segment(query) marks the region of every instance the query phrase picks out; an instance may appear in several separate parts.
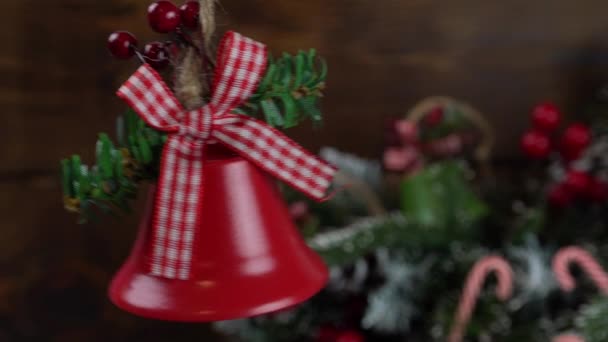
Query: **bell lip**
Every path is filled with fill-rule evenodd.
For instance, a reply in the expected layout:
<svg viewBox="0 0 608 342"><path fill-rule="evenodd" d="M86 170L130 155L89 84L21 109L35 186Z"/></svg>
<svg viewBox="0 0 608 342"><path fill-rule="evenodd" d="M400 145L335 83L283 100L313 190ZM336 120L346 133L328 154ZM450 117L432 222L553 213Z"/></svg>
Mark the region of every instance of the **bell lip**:
<svg viewBox="0 0 608 342"><path fill-rule="evenodd" d="M229 313L225 313L225 308L222 308L223 314L214 313L212 314L190 313L179 313L173 310L153 310L137 307L130 304L119 296L114 294L123 292L118 287L115 277L112 281L108 289L108 296L111 302L118 308L133 315L147 319L158 320L170 322L193 323L205 323L243 319L251 318L283 311L294 308L312 298L327 286L329 279L329 270L326 265L320 283L305 290L293 296L271 302L261 304L254 308L238 310ZM145 275L152 278L156 277ZM276 305L280 303L280 307Z"/></svg>

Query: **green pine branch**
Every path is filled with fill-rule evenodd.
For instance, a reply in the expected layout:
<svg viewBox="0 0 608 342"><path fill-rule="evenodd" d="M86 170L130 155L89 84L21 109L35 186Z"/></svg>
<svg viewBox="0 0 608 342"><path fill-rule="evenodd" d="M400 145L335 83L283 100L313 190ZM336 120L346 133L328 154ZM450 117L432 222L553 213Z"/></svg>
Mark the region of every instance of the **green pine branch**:
<svg viewBox="0 0 608 342"><path fill-rule="evenodd" d="M608 341L608 332L607 328L608 320L608 300L602 297L596 299L592 302L584 306L581 310L578 317L575 319L577 328L585 338L586 341L593 342Z"/></svg>
<svg viewBox="0 0 608 342"><path fill-rule="evenodd" d="M104 132L99 135L96 147L96 163L93 167L82 163L80 156L75 155L61 162L64 203L67 210L80 213L80 223L96 217L96 213L114 214L129 213L130 207L129 202L135 198L140 182L148 180L156 180L158 173L162 149L167 135L150 128L134 111L130 110L117 120L117 145ZM236 113L256 117L277 128L290 128L307 119L319 124L323 118L317 104L323 93L327 72L326 62L317 57L315 49L308 52L300 52L294 56L285 54L279 59L269 58L267 71L256 92Z"/></svg>
<svg viewBox="0 0 608 342"><path fill-rule="evenodd" d="M341 229L318 233L308 240L308 245L320 255L328 265L334 266L351 264L380 247L387 246L392 246L401 241L404 235L408 235L409 231L414 227L400 212L396 212L382 216L364 218L348 226Z"/></svg>
<svg viewBox="0 0 608 342"><path fill-rule="evenodd" d="M371 253L379 248L383 247L407 251L414 253L421 251L438 251L445 250L454 245L454 240L437 238L446 228L438 226L426 226L418 223L402 213L398 211L380 216L363 218L343 228L330 230L316 234L307 240L308 245L320 255L329 266L342 266L351 264ZM471 245L470 240L462 235L459 244L465 248ZM470 227L469 236L474 236L477 232L475 225Z"/></svg>
<svg viewBox="0 0 608 342"><path fill-rule="evenodd" d="M290 128L296 126L304 120L309 119L318 124L322 121L322 115L318 107L318 101L323 95L327 73L327 66L324 60L317 58L316 50L312 49L307 52L300 51L297 55L293 56L285 53L281 58L276 59L271 56L268 63L267 71L256 92L250 99L247 104L238 109L238 113L244 114L260 118L276 128Z"/></svg>

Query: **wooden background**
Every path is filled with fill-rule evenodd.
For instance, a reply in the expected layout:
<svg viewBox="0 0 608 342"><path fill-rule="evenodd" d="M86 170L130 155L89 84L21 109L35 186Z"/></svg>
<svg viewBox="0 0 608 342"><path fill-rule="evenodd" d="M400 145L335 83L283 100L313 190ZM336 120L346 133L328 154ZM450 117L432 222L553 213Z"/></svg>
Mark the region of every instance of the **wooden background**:
<svg viewBox="0 0 608 342"><path fill-rule="evenodd" d="M74 217L63 212L57 173L59 159L76 152L91 162L97 132L113 130L114 120L124 107L112 94L120 83L133 71L137 64L115 62L105 50L105 39L112 30L127 29L137 34L143 42L155 37L147 28L144 12L150 0L4 0L0 6L0 138L0 341L40 339L51 341L168 341L172 333L186 340L207 335L205 326L189 326L150 322L132 317L113 308L105 298L105 287L112 273L125 258L134 235L136 215L120 223L112 219L98 225L76 226ZM465 0L458 1L418 0L222 0L220 30L233 28L269 44L276 53L315 46L329 60L331 76L324 111L327 119L324 130L310 134L308 126L289 133L312 150L327 144L371 157L379 157L385 119L403 115L417 100L430 95L452 95L472 103L488 116L498 130L498 158L509 159L517 155L517 137L526 124L528 110L539 99L555 100L572 116L606 78L608 71L608 2L601 0L521 0L499 1Z"/></svg>

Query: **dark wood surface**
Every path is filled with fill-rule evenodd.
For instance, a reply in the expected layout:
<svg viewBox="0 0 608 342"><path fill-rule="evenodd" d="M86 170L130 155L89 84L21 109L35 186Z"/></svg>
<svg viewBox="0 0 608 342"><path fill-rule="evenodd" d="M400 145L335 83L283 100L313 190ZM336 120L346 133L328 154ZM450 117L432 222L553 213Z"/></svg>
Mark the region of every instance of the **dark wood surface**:
<svg viewBox="0 0 608 342"><path fill-rule="evenodd" d="M498 141L497 157L509 158L517 155L517 138L527 121L526 113L537 100L552 99L568 110L570 117L588 99L591 90L603 82L608 71L608 2L599 0L489 1L473 0L451 1L413 0L223 0L221 10L220 30L235 29L267 43L275 53L316 46L330 64L330 81L324 108L326 123L324 129L311 134L307 126L289 133L312 150L327 144L375 158L381 150L384 121L404 114L417 101L429 95L451 95L470 102L484 112L497 129ZM100 225L77 226L74 217L63 211L57 174L59 159L76 152L91 162L97 132L113 130L115 117L124 107L112 94L137 64L115 62L105 50L105 39L112 30L127 29L137 34L143 42L155 37L147 28L144 12L149 0L4 0L0 6L0 108L0 148L0 336L54 336L56 341L135 340L147 333L150 341L164 341L173 333L190 337L206 335L206 328L146 322L118 312L105 300L105 285L127 253L135 232L136 215L121 222L112 219Z"/></svg>

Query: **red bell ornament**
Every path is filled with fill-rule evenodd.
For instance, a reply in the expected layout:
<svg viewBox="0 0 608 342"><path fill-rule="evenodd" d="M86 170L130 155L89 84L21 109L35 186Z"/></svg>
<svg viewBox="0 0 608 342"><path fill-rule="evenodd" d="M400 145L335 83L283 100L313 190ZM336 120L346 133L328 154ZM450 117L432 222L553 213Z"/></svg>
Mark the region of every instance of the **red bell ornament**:
<svg viewBox="0 0 608 342"><path fill-rule="evenodd" d="M225 320L264 314L291 307L308 299L324 286L328 277L327 269L320 258L306 245L292 222L288 209L274 183L264 172L246 160L219 147L208 148L204 164L205 188L200 224L196 228L191 280L167 279L151 275L147 272L146 247L151 237L151 221L154 209L153 201L149 201L140 228L140 233L130 256L113 280L109 292L111 300L119 307L134 314L150 318L172 321L201 322Z"/></svg>
<svg viewBox="0 0 608 342"><path fill-rule="evenodd" d="M128 260L115 277L110 287L110 298L119 307L134 314L155 319L189 322L204 322L235 319L270 313L292 307L308 299L324 286L328 277L328 272L322 261L305 243L294 226L288 209L276 187L271 175L316 200L323 200L336 169L312 155L280 132L253 118L232 112L251 97L266 69L267 51L264 45L233 32L228 32L220 45L212 95L207 106L193 110L183 108L158 74L148 65L143 65L117 92L148 125L168 135L163 150L158 183L141 224L138 239Z"/></svg>

